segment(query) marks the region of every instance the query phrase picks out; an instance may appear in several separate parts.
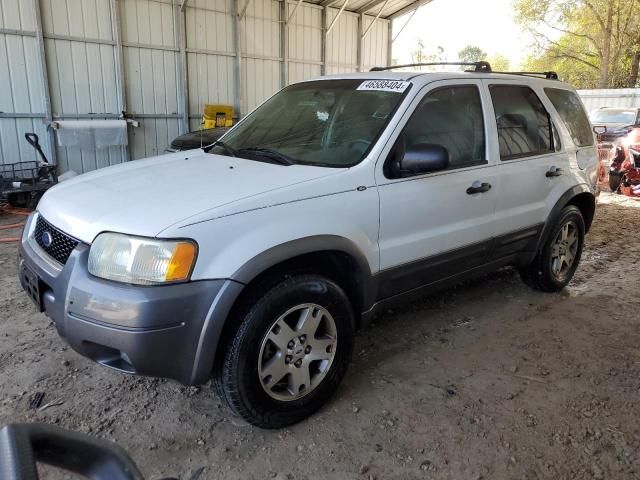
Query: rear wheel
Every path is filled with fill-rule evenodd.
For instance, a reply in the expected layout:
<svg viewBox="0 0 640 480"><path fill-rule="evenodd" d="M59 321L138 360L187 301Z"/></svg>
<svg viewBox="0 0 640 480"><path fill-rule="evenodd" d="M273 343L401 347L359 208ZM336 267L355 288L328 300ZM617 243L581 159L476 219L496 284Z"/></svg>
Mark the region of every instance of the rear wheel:
<svg viewBox="0 0 640 480"><path fill-rule="evenodd" d="M548 292L559 291L567 285L573 276L578 266L581 257L584 241L585 229L584 220L579 209L573 205L569 205L562 210L559 218L542 248L532 263L520 270L521 276L528 285L536 289Z"/></svg>
<svg viewBox="0 0 640 480"><path fill-rule="evenodd" d="M610 172L609 175L609 185L611 192L616 193L618 190L622 180L622 176L620 173L614 172Z"/></svg>
<svg viewBox="0 0 640 480"><path fill-rule="evenodd" d="M336 390L347 369L353 347L354 335L354 317L351 305L344 291L331 280L315 275L296 275L280 282L255 301L230 337L222 362L214 375L215 389L234 412L252 424L264 428L280 428L302 420L320 408Z"/></svg>

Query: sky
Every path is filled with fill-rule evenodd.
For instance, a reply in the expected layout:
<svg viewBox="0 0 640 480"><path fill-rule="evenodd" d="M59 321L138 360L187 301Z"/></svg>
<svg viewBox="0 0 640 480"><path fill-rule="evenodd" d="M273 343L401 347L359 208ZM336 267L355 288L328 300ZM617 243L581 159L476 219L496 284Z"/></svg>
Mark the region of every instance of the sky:
<svg viewBox="0 0 640 480"><path fill-rule="evenodd" d="M528 48L532 42L515 21L512 0L434 0L420 8L393 43L392 57L402 63L411 62L411 52L416 49L418 38L423 40L426 55L436 53L437 46L442 46L449 61L456 61L458 52L468 45L480 46L489 56L500 54L510 59L511 69L517 69L526 57ZM409 16L398 17L394 22L394 37Z"/></svg>

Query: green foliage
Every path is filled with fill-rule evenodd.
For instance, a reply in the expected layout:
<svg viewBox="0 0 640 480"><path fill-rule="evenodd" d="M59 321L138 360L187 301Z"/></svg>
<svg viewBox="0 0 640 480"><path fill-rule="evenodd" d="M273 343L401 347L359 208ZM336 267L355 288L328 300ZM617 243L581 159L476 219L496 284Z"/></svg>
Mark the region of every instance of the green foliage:
<svg viewBox="0 0 640 480"><path fill-rule="evenodd" d="M417 43L415 49L411 53L412 63L420 63L441 62L445 61L446 57L444 49L442 46L437 46L435 53L427 53L423 42L421 39L417 39Z"/></svg>
<svg viewBox="0 0 640 480"><path fill-rule="evenodd" d="M598 88L632 86L637 84L637 69L632 68L640 59L640 0L515 0L514 4L517 21L532 34L535 40L534 52L525 63L526 69L545 70L555 70L564 79L579 88Z"/></svg>
<svg viewBox="0 0 640 480"><path fill-rule="evenodd" d="M464 62L476 62L486 60L487 54L479 46L468 45L458 52L458 57L459 61Z"/></svg>
<svg viewBox="0 0 640 480"><path fill-rule="evenodd" d="M490 64L493 70L498 72L503 71L509 71L511 68L510 64L510 60L505 56L500 54L496 54L488 58L487 60Z"/></svg>

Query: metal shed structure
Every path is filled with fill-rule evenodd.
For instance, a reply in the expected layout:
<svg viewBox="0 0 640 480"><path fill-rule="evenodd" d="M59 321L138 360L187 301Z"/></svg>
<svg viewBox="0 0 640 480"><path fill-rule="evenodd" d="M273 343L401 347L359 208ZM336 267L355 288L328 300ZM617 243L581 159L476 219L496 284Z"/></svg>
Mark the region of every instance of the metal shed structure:
<svg viewBox="0 0 640 480"><path fill-rule="evenodd" d="M391 19L418 8L425 0L0 0L0 164L35 159L35 154L23 139L25 132L37 132L48 156L58 164L60 172L71 170L81 173L105 166L161 153L176 135L199 128L203 105L209 103L231 104L241 117L280 88L292 82L320 75L364 70L391 61ZM56 146L54 132L46 127L51 121L69 119L119 119L123 114L139 122L139 127L128 127L129 145L98 149L65 148Z"/></svg>
<svg viewBox="0 0 640 480"><path fill-rule="evenodd" d="M588 112L590 112L599 108L606 107L631 108L640 107L640 88L622 88L618 89L603 89L577 90Z"/></svg>

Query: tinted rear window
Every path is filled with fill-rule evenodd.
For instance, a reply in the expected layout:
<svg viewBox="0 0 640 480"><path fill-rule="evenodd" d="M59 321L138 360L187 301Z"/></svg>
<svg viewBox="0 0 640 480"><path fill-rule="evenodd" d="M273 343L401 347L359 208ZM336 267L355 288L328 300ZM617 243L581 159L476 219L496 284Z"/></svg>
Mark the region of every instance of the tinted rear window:
<svg viewBox="0 0 640 480"><path fill-rule="evenodd" d="M490 91L496 117L500 154L501 160L506 160L541 155L555 150L552 126L549 115L542 103L533 90L527 86L509 85L490 85Z"/></svg>
<svg viewBox="0 0 640 480"><path fill-rule="evenodd" d="M572 91L552 88L545 88L544 91L555 108L568 129L575 144L580 147L593 145L594 138L589 120L583 108L582 103L577 94Z"/></svg>

